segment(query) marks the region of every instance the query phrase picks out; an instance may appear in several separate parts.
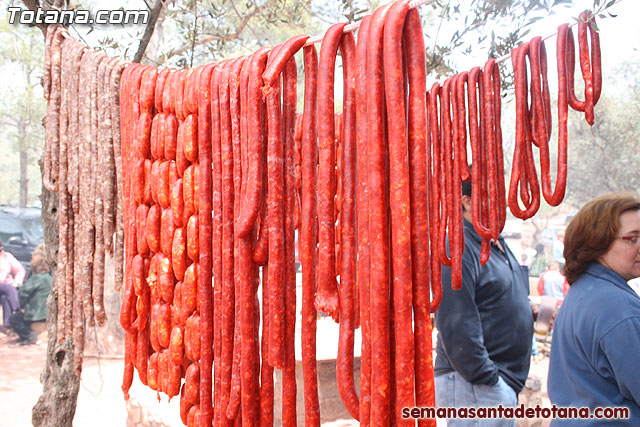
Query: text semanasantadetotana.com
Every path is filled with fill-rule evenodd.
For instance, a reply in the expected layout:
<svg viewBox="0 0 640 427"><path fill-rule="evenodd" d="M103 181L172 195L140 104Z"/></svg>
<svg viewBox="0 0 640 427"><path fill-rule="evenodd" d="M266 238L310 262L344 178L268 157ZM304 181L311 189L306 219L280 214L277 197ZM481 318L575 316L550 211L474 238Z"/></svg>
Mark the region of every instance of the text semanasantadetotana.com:
<svg viewBox="0 0 640 427"><path fill-rule="evenodd" d="M554 405L550 407L541 407L537 405L533 407L526 407L522 404L516 407L504 407L500 405L495 407L406 407L401 410L402 419L452 418L465 419L475 418L479 419L506 418L528 419L536 418L581 419L629 419L629 409L625 407L597 407L592 410L587 407L558 407Z"/></svg>
<svg viewBox="0 0 640 427"><path fill-rule="evenodd" d="M90 11L82 9L66 10L45 10L39 7L35 10L28 10L17 7L8 7L9 23L12 24L18 23L27 25L52 24L61 24L65 25L76 24L116 24L120 25L135 24L147 24L149 21L149 10L97 10L94 15Z"/></svg>

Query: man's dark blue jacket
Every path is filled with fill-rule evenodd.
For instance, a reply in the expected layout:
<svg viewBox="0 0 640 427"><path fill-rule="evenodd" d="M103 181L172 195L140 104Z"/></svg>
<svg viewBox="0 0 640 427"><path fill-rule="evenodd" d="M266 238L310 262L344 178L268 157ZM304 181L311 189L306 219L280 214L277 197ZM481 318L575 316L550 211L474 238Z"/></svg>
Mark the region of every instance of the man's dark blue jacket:
<svg viewBox="0 0 640 427"><path fill-rule="evenodd" d="M481 267L480 260L481 239L470 222L464 219L465 248L462 263L462 289L458 291L451 290L451 269L443 266L442 277L443 296L441 305L436 314L436 325L439 332L436 350L435 376L442 375L455 370L472 384L496 385L500 375L518 394L522 389L528 375L533 332L533 317L528 299L529 289L528 276L501 237L499 240L506 252L502 252L495 243L491 243L491 254L487 264Z"/></svg>

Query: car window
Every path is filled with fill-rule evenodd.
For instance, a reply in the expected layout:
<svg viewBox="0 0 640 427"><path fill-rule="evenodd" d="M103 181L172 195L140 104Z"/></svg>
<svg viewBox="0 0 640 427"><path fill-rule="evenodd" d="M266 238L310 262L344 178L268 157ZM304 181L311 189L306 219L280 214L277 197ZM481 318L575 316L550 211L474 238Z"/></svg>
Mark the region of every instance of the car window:
<svg viewBox="0 0 640 427"><path fill-rule="evenodd" d="M20 224L15 220L8 218L4 217L0 217L0 239L5 243L12 237L18 237L22 239L24 238Z"/></svg>
<svg viewBox="0 0 640 427"><path fill-rule="evenodd" d="M28 236L30 241L36 243L43 241L43 228L42 223L40 217L25 218L24 216L21 220L22 225L24 229L24 233Z"/></svg>

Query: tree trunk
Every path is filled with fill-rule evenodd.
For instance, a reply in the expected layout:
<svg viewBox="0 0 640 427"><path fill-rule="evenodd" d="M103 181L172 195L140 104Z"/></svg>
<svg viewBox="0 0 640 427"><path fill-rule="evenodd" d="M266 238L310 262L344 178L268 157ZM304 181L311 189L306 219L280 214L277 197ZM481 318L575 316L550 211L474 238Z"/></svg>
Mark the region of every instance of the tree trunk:
<svg viewBox="0 0 640 427"><path fill-rule="evenodd" d="M58 194L49 192L42 186L41 200L43 209L41 214L48 262L51 269L52 279L51 293L47 299L48 312L46 321L48 337L46 364L40 379L43 385L43 392L32 410L32 424L36 427L71 427L75 413L80 382L80 377L75 375L73 359L73 340L69 337L62 343L57 342L58 285L63 288L64 283L58 284L56 280L58 243ZM64 5L64 0L43 1L41 5L46 10L54 8L62 9ZM26 1L26 5L32 8L36 2ZM22 176L22 152L21 154L21 178ZM42 172L42 161L39 166Z"/></svg>
<svg viewBox="0 0 640 427"><path fill-rule="evenodd" d="M43 186L41 195L42 207L42 219L47 256L47 260L51 268L52 276L52 289L47 301L48 314L46 319L48 339L46 365L41 380L43 387L43 392L32 411L32 422L34 427L62 427L67 426L71 427L75 412L80 381L80 377L75 375L73 363L73 346L72 339L68 338L62 343L56 342L57 328L58 284L56 278L58 239L58 217L57 213L58 201L57 194L49 192ZM60 286L64 286L63 282Z"/></svg>
<svg viewBox="0 0 640 427"><path fill-rule="evenodd" d="M20 202L19 207L26 207L28 203L28 157L27 152L25 147L21 143L20 158Z"/></svg>

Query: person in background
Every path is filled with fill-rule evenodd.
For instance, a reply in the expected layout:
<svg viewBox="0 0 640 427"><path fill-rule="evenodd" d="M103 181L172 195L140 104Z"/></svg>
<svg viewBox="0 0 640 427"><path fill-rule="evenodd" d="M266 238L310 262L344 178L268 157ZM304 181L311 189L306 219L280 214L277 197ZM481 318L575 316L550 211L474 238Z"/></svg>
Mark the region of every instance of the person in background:
<svg viewBox="0 0 640 427"><path fill-rule="evenodd" d="M550 265L548 270L541 275L538 282L537 289L540 296L551 296L557 301L562 301L568 291L569 285L564 276L560 271L559 265L557 261L553 260Z"/></svg>
<svg viewBox="0 0 640 427"><path fill-rule="evenodd" d="M18 293L16 288L22 284L25 274L25 270L21 263L11 254L5 250L2 242L0 239L0 303L2 307L3 315L3 324L1 330L4 332L9 326L9 319L12 313L19 308Z"/></svg>
<svg viewBox="0 0 640 427"><path fill-rule="evenodd" d="M558 263L560 268L564 265L565 259L563 255L564 245L565 231L560 230L557 234L553 242L552 247L552 256L554 260Z"/></svg>
<svg viewBox="0 0 640 427"><path fill-rule="evenodd" d="M465 247L462 262L462 289L458 291L451 290L451 269L443 266L442 277L442 302L436 314L436 324L439 332L436 347L435 376L436 404L440 407L514 407L527 378L530 364L533 332L533 318L528 299L529 289L528 276L502 238L491 242L491 252L489 260L484 266L480 264L481 239L472 225L471 198L471 182L462 182L462 204L465 240ZM447 419L448 427L477 425L488 426L515 426L515 419Z"/></svg>
<svg viewBox="0 0 640 427"><path fill-rule="evenodd" d="M548 265L550 261L545 249L544 245L540 243L535 246L536 254L532 263L529 271L529 275L535 277L539 277L543 272L547 270Z"/></svg>
<svg viewBox="0 0 640 427"><path fill-rule="evenodd" d="M551 402L557 406L568 407L628 407L630 419L603 420L599 419L553 420L552 425L591 425L607 423L632 426L640 426L640 370L637 365L640 348L640 298L626 282L640 276L640 197L631 193L612 193L593 199L582 207L567 226L563 254L566 261L564 272L570 287L555 322L549 365L548 391Z"/></svg>
<svg viewBox="0 0 640 427"><path fill-rule="evenodd" d="M26 345L35 344L37 341L36 333L30 328L32 323L46 320L47 313L46 300L51 288L51 277L49 273L49 269L44 258L38 255L33 255L31 262L32 274L22 287L18 290L20 306L21 308L13 313L10 319L10 325L19 337L19 341L21 345Z"/></svg>

